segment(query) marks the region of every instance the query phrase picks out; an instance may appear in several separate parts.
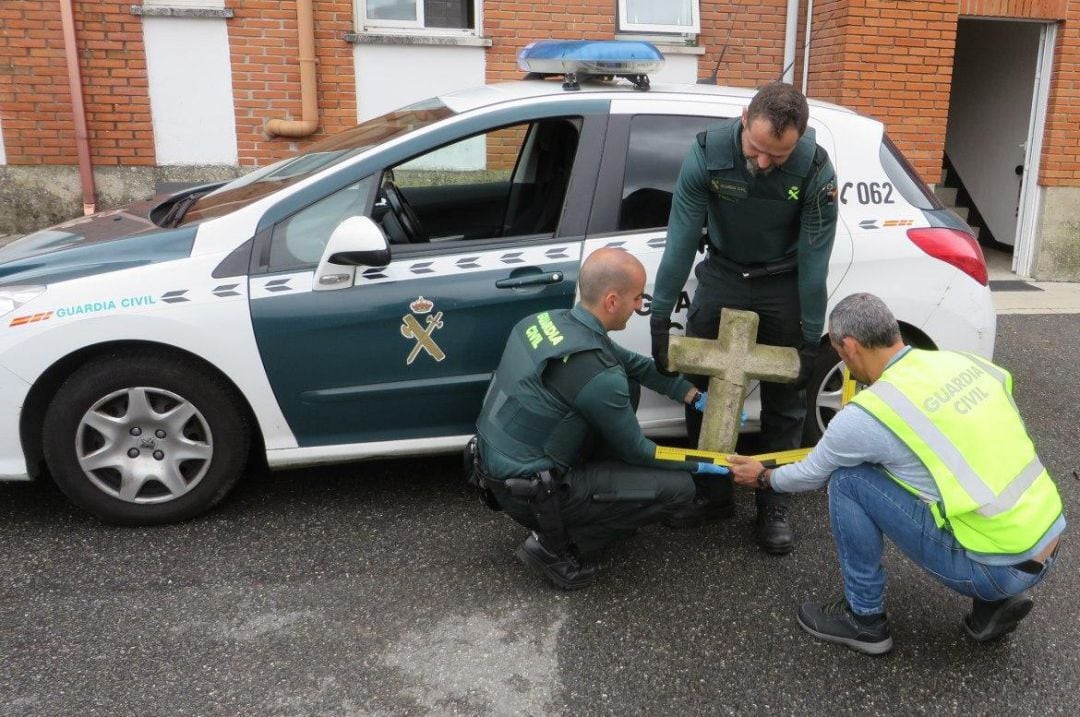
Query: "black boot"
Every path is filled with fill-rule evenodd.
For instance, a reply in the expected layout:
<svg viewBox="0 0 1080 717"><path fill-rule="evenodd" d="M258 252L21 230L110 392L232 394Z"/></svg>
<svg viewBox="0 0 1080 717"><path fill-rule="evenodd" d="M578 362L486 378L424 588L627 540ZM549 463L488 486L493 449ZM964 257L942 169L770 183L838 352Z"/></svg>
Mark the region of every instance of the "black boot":
<svg viewBox="0 0 1080 717"><path fill-rule="evenodd" d="M758 504L755 525L755 536L758 543L766 552L776 555L782 555L791 552L794 542L794 534L787 517L788 511L788 505L767 502Z"/></svg>
<svg viewBox="0 0 1080 717"><path fill-rule="evenodd" d="M563 590L574 590L588 587L594 580L597 570L597 566L581 561L570 549L563 555L558 555L548 550L543 544L539 535L534 532L516 549L516 557L531 570Z"/></svg>
<svg viewBox="0 0 1080 717"><path fill-rule="evenodd" d="M1033 600L1026 595L1020 594L998 601L991 602L973 599L972 611L964 618L963 625L964 630L974 641L983 642L994 640L1014 630L1022 619L1027 616L1033 606Z"/></svg>
<svg viewBox="0 0 1080 717"><path fill-rule="evenodd" d="M694 527L722 519L730 518L734 513L734 502L721 502L704 497L696 497L694 501L685 507L680 509L664 520L663 524L668 527L679 529Z"/></svg>

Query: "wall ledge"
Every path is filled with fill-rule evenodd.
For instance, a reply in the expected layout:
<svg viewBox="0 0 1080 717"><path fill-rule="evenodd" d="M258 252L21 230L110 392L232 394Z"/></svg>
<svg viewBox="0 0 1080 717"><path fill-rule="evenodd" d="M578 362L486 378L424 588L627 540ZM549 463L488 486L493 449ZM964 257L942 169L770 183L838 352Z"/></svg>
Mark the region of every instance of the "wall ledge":
<svg viewBox="0 0 1080 717"><path fill-rule="evenodd" d="M129 13L134 16L151 17L203 18L215 18L230 19L234 17L234 10L227 8L203 8L132 5Z"/></svg>

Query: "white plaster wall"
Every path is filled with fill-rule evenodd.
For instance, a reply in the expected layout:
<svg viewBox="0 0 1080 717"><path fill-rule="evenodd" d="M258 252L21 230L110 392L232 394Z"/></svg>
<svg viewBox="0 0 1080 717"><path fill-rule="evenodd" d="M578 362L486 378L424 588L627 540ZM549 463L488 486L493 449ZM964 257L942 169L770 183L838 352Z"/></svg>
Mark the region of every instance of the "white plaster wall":
<svg viewBox="0 0 1080 717"><path fill-rule="evenodd" d="M161 165L237 164L238 156L228 37L225 19L201 18L143 17L143 26L157 162Z"/></svg>
<svg viewBox="0 0 1080 717"><path fill-rule="evenodd" d="M0 118L0 165L6 165L6 154L4 144L2 118Z"/></svg>
<svg viewBox="0 0 1080 717"><path fill-rule="evenodd" d="M483 47L396 45L377 45L361 44L355 46L354 55L358 120L363 121L412 103L442 94L485 84L485 56Z"/></svg>
<svg viewBox="0 0 1080 717"><path fill-rule="evenodd" d="M665 54L665 63L659 72L650 73L650 82L654 84L667 83L696 84L698 77L698 55Z"/></svg>
<svg viewBox="0 0 1080 717"><path fill-rule="evenodd" d="M1020 182L1014 168L1024 162L1041 28L1034 23L962 20L959 25L946 142L946 150L979 211L997 241L1014 245Z"/></svg>

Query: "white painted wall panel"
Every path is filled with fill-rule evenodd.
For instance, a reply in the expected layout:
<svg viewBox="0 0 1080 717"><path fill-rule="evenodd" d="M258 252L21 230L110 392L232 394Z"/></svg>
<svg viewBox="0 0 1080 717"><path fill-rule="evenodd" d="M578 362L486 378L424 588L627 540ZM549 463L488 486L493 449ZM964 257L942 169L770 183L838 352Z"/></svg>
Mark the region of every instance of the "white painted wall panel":
<svg viewBox="0 0 1080 717"><path fill-rule="evenodd" d="M1036 23L960 20L946 140L946 150L980 213L997 241L1014 245L1020 182L1014 168L1024 162L1041 28Z"/></svg>
<svg viewBox="0 0 1080 717"><path fill-rule="evenodd" d="M462 47L374 45L356 45L354 53L358 120L363 121L412 103L438 95L485 84L485 56L483 47Z"/></svg>
<svg viewBox="0 0 1080 717"><path fill-rule="evenodd" d="M698 55L685 55L667 54L665 58L665 63L661 70L650 74L650 82L654 84L663 83L672 83L693 84L697 82L698 76Z"/></svg>
<svg viewBox="0 0 1080 717"><path fill-rule="evenodd" d="M2 118L0 118L0 165L6 165L6 155L4 146L3 129Z"/></svg>
<svg viewBox="0 0 1080 717"><path fill-rule="evenodd" d="M159 165L237 164L238 158L229 46L225 19L199 18L144 17L143 25L157 161Z"/></svg>

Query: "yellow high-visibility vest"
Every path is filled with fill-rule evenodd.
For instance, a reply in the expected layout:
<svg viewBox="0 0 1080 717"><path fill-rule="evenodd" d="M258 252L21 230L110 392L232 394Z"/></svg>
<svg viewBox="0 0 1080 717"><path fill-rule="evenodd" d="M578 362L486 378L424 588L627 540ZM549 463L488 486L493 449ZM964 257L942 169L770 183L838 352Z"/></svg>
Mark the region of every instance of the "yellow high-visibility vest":
<svg viewBox="0 0 1080 717"><path fill-rule="evenodd" d="M910 448L928 469L941 495L941 501L930 508L939 527L945 526L966 549L993 554L1020 554L1034 547L1062 513L1061 499L1051 477L1041 463L1012 398L1012 377L1007 371L979 357L963 353L913 349L886 368L880 379L856 395L852 402L870 413ZM913 488L893 476L897 482L913 492Z"/></svg>

